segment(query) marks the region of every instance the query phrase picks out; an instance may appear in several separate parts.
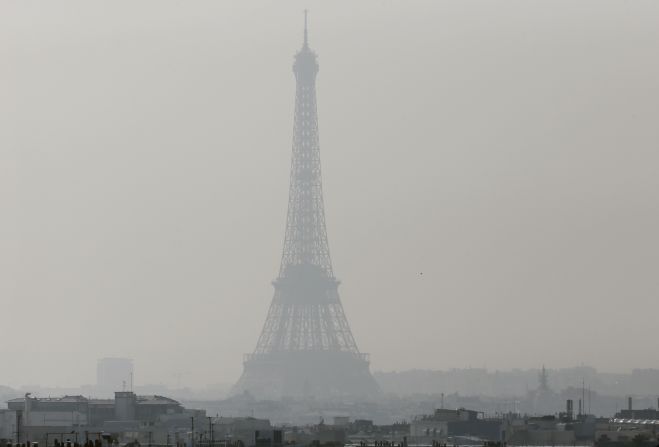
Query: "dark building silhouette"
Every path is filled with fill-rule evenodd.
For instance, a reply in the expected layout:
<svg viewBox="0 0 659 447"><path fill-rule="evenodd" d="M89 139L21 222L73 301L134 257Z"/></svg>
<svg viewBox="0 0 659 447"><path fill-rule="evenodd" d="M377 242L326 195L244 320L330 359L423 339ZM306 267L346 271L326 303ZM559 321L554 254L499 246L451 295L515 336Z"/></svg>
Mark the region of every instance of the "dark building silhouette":
<svg viewBox="0 0 659 447"><path fill-rule="evenodd" d="M296 79L296 98L288 210L283 251L278 278L273 282L275 293L254 353L245 356L243 374L234 387L234 393L247 391L256 396L265 398L367 396L377 394L380 390L369 370L368 356L360 352L352 334L338 294L338 282L333 273L326 229L322 188L315 82L318 66L316 54L309 48L305 15L304 43L301 50L296 54L293 69Z"/></svg>

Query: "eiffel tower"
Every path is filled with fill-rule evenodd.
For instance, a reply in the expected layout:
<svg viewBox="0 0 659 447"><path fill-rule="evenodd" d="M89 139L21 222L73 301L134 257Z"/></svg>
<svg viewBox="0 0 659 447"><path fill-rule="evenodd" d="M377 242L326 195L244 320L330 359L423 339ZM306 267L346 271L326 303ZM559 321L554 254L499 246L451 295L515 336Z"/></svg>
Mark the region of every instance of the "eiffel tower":
<svg viewBox="0 0 659 447"><path fill-rule="evenodd" d="M326 230L322 186L315 84L315 79L319 68L316 55L308 46L307 19L305 10L304 42L301 50L296 54L293 69L296 80L296 94L289 196L283 253L278 277L273 283L275 291L264 326L253 353L245 355L243 374L233 388L233 394L247 392L259 398L306 397L331 398L376 396L379 392L379 387L370 373L368 355L360 352L351 331L338 294L338 283L333 272Z"/></svg>

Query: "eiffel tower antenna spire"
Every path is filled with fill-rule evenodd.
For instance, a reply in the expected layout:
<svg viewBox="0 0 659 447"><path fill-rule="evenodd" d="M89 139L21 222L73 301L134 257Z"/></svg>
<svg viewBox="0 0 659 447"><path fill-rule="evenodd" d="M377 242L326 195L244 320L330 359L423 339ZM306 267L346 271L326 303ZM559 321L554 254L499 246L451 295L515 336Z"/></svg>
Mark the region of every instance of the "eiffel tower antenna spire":
<svg viewBox="0 0 659 447"><path fill-rule="evenodd" d="M265 322L254 351L245 357L243 374L233 389L237 393L247 391L260 397L271 398L309 394L322 397L375 395L379 392L378 385L370 374L368 356L359 351L346 317L338 292L339 281L334 277L326 228L322 181L315 82L319 68L316 55L308 46L307 15L305 10L304 46L296 55L293 67L296 83L294 122L288 206L283 249L278 277L273 281L274 294Z"/></svg>
<svg viewBox="0 0 659 447"><path fill-rule="evenodd" d="M304 12L304 47L307 48L308 48L308 33L307 22L308 10L305 9Z"/></svg>

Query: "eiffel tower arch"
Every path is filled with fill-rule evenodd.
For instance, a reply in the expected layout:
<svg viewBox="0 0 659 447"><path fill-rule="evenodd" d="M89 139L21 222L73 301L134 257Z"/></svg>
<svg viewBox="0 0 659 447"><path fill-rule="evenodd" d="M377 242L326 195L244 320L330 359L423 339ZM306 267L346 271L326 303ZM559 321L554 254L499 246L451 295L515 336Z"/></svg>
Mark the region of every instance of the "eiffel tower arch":
<svg viewBox="0 0 659 447"><path fill-rule="evenodd" d="M243 373L232 389L234 394L247 391L260 398L303 397L331 398L376 396L380 388L370 373L368 355L360 352L351 331L338 294L339 281L334 278L326 229L322 185L315 82L318 66L316 54L309 47L305 12L304 44L296 55L293 70L296 80L295 112L288 208L283 251L278 278L273 283L275 291L265 323L253 353L245 355Z"/></svg>

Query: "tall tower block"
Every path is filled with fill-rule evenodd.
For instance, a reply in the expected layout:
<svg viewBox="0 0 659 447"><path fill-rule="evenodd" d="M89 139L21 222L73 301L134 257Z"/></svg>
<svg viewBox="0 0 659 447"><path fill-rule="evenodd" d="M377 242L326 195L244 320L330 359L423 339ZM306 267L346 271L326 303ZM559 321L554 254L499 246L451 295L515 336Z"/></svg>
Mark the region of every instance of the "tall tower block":
<svg viewBox="0 0 659 447"><path fill-rule="evenodd" d="M317 397L322 398L374 396L379 393L379 387L369 371L368 355L360 352L351 331L338 294L338 283L333 272L326 229L323 198L315 82L319 67L316 54L309 47L305 12L304 44L296 54L293 69L296 80L294 127L288 208L283 251L278 278L273 282L274 294L265 323L253 353L245 355L243 374L233 388L234 393L248 392L260 398L303 397Z"/></svg>

